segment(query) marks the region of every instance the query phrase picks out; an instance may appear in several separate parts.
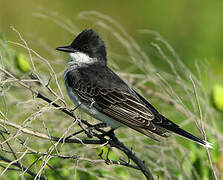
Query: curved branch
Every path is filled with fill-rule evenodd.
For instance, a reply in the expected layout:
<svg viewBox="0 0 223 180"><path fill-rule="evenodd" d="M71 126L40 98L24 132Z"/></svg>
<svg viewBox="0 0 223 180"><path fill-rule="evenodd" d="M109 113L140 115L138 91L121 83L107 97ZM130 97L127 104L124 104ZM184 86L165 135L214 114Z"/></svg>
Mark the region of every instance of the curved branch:
<svg viewBox="0 0 223 180"><path fill-rule="evenodd" d="M0 123L17 129L24 133L32 135L43 139L55 141L62 143L70 143L87 144L104 144L104 141L98 140L79 139L75 139L65 138L65 139L53 136L49 136L45 134L25 128L17 124L13 123L12 122L0 119Z"/></svg>
<svg viewBox="0 0 223 180"><path fill-rule="evenodd" d="M109 136L111 138L108 140L108 144L109 144L113 147L117 148L118 149L125 153L128 157L130 159L134 162L146 177L148 180L152 180L154 179L151 172L150 171L146 166L144 162L142 161L129 149L120 141L119 142L118 138L113 134ZM48 98L39 93L37 94L37 98L39 98L49 103L58 108L63 112L76 119L76 118L72 113L67 110L62 108L57 104L52 101ZM103 135L98 135L98 133L96 137L100 139L101 142L105 143L106 141L106 140ZM88 125L90 125L89 122ZM103 132L103 130L100 131Z"/></svg>
<svg viewBox="0 0 223 180"><path fill-rule="evenodd" d="M110 135L110 139L108 140L101 134L94 133L93 136L98 138L100 140L84 140L65 138L59 138L39 133L23 127L19 125L13 123L2 119L0 119L0 123L6 124L10 126L18 129L24 133L30 134L41 138L56 141L63 143L65 142L68 143L73 143L94 144L103 144L107 143L125 153L128 157L130 159L133 161L145 176L148 180L153 180L153 177L150 171L146 166L143 161L142 161L129 149L120 141L118 139L114 134ZM36 95L36 97L41 99L48 103L57 108L66 114L75 119L76 122L77 118L72 112L71 112L57 104L39 92L35 90L24 82L14 76L14 75L2 68L0 68L0 70L8 76L16 80L15 82L28 89L34 94ZM85 133L87 133L85 129L82 126L80 122L77 124L83 129ZM93 125L88 124L87 127L92 127ZM95 129L103 133L103 130Z"/></svg>
<svg viewBox="0 0 223 180"><path fill-rule="evenodd" d="M31 171L25 167L21 165L21 164L17 162L13 162L12 160L7 159L7 158L0 155L0 160L4 161L8 163L13 163L11 164L18 168L22 171L22 169L26 169L26 172L32 176L32 177L36 177L36 174ZM45 180L45 178L44 177L40 177L39 176L40 180Z"/></svg>
<svg viewBox="0 0 223 180"><path fill-rule="evenodd" d="M110 140L109 139L109 144L114 147L115 147L123 152L127 155L129 159L133 160L135 164L136 164L146 177L147 179L152 180L153 180L153 178L152 174L149 169L148 169L143 161L142 161L130 150L120 141L118 139L116 136L112 136L114 137Z"/></svg>

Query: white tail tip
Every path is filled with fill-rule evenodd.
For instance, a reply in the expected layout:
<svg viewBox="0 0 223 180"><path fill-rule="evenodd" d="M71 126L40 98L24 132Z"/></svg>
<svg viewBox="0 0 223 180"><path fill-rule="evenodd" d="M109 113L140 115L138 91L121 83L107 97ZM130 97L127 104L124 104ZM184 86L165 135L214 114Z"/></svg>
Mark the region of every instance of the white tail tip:
<svg viewBox="0 0 223 180"><path fill-rule="evenodd" d="M213 149L213 148L212 144L206 141L203 142L206 143L201 145L207 148Z"/></svg>

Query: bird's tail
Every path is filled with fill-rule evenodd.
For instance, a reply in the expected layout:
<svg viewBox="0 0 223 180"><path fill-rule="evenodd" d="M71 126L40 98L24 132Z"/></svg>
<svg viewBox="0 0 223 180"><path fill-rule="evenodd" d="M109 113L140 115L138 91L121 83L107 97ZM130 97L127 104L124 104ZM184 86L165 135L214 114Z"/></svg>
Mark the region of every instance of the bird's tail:
<svg viewBox="0 0 223 180"><path fill-rule="evenodd" d="M212 144L193 135L186 131L182 129L177 125L166 118L164 116L160 115L161 117L164 121L165 122L158 125L157 123L157 125L169 131L173 132L178 135L193 141L198 144L202 145L204 147L213 149Z"/></svg>

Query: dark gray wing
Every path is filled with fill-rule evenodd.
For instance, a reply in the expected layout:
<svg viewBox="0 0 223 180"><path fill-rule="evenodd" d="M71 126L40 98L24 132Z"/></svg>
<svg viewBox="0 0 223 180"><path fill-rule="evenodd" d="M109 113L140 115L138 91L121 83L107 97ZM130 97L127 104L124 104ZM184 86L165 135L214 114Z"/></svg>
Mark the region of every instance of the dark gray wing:
<svg viewBox="0 0 223 180"><path fill-rule="evenodd" d="M65 78L67 82L84 102L90 103L93 99L94 103L93 106L99 111L103 113L117 121L138 131L150 137L154 135L151 134L154 133L166 138L165 131L155 125L153 121L159 121L154 117L154 113L152 111L130 87L118 76L108 68L105 66L101 67L92 65L92 66L85 68L80 68L69 72Z"/></svg>

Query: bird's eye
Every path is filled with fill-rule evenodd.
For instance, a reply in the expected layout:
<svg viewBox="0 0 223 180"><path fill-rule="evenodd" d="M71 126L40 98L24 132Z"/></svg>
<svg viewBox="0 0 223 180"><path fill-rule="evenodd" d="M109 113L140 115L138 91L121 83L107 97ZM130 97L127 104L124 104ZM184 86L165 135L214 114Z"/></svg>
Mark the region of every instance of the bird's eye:
<svg viewBox="0 0 223 180"><path fill-rule="evenodd" d="M88 52L89 48L88 46L84 46L83 48L86 52L87 50Z"/></svg>

